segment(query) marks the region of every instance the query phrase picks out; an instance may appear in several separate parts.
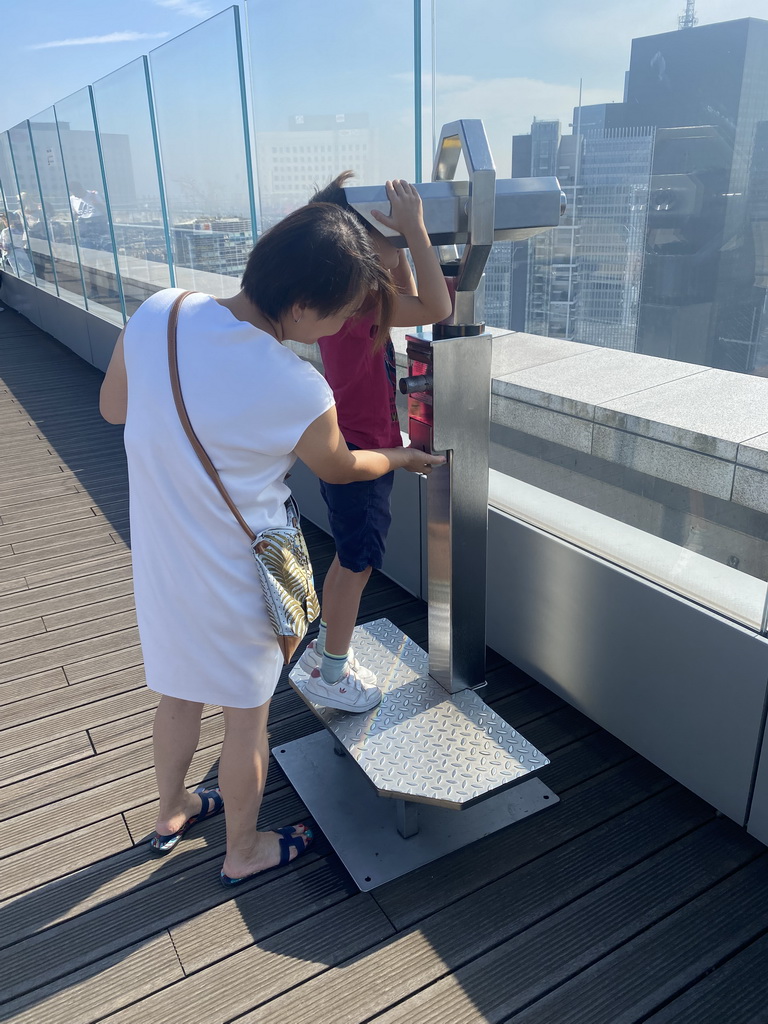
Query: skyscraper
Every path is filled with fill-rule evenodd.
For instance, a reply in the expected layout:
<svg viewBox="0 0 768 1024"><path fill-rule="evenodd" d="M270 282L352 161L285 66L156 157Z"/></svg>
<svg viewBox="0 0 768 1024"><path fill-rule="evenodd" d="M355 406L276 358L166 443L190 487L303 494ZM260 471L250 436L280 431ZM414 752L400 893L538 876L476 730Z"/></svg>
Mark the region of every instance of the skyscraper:
<svg viewBox="0 0 768 1024"><path fill-rule="evenodd" d="M756 371L768 361L768 278L766 274L766 189L768 181L768 21L745 19L634 39L623 102L576 108L572 136L562 136L553 152L557 130L535 121L530 136L514 137L513 174L558 173L572 203L571 223L528 245L526 272L514 260L511 325L520 329L747 372Z"/></svg>

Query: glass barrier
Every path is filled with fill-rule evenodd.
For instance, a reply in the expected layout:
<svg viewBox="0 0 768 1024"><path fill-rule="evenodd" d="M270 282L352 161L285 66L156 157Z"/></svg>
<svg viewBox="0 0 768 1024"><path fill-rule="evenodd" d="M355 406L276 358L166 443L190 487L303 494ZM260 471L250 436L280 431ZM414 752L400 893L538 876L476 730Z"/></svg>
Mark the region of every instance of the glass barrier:
<svg viewBox="0 0 768 1024"><path fill-rule="evenodd" d="M230 8L151 52L150 61L176 283L182 287L222 296L234 292L253 244L255 232L250 155L246 123L244 75L237 8Z"/></svg>
<svg viewBox="0 0 768 1024"><path fill-rule="evenodd" d="M170 261L169 237L164 214L164 203L158 170L157 150L150 96L148 59L142 57L98 81L92 86L119 267L127 315L131 315L148 295L173 283Z"/></svg>
<svg viewBox="0 0 768 1024"><path fill-rule="evenodd" d="M553 34L534 11L523 38L504 0L488 0L479 8L456 0L432 4L434 31L433 127L469 114L483 119L500 176L557 176L569 203L560 225L523 243L497 242L486 267L486 321L494 327L520 332L499 343L494 385L493 460L497 507L757 630L766 630L768 503L763 498L768 482L768 384L747 374L768 375L768 23L750 19L670 31L649 19L634 29L629 18L580 87L572 48L582 43L563 30ZM624 87L606 88L606 68L628 68Z"/></svg>
<svg viewBox="0 0 768 1024"><path fill-rule="evenodd" d="M57 124L52 106L29 120L30 128L51 248L60 297L82 307L86 305L77 243L68 191L65 177Z"/></svg>
<svg viewBox="0 0 768 1024"><path fill-rule="evenodd" d="M11 214L11 230L16 266L21 276L30 276L30 264L32 264L37 285L45 290L57 294L56 281L44 212L42 206L28 120L9 130L11 152L18 185L19 210Z"/></svg>
<svg viewBox="0 0 768 1024"><path fill-rule="evenodd" d="M350 168L360 184L380 183L388 177L430 178L436 136L444 123L468 116L483 118L499 176L556 176L569 201L560 225L525 242L497 242L486 265L486 321L501 332L494 368L493 457L498 507L756 629L768 630L766 603L768 508L768 362L768 21L751 18L660 33L652 15L591 53L590 80L579 86L573 27L582 17L562 11L554 33L550 12L531 10L522 34L506 0L396 0L382 9L341 0L332 9L304 0L285 6L252 0L245 7L249 54L244 62L239 9L232 7L196 27L0 137L0 177L7 221L0 232L5 268L119 323L152 290L174 283L220 295L234 291L256 231L251 155L257 163L262 230L309 199L313 190Z"/></svg>
<svg viewBox="0 0 768 1024"><path fill-rule="evenodd" d="M70 206L73 215L84 283L89 309L116 323L124 323L123 305L108 207L108 197L104 180L99 141L96 134L90 88L84 88L53 105L58 125ZM114 143L110 138L107 143L108 148Z"/></svg>
<svg viewBox="0 0 768 1024"><path fill-rule="evenodd" d="M354 0L339 0L331 9L312 0L299 0L291 5L289 18L282 5L250 0L246 3L255 141L262 229L308 201L314 191L348 168L355 172L354 185L378 184L393 176L414 180L414 5L412 0L397 0L385 5L366 5L364 12ZM285 62L302 73L285 73Z"/></svg>
<svg viewBox="0 0 768 1024"><path fill-rule="evenodd" d="M2 184L5 220L0 231L0 259L2 268L32 283L36 282L33 266L29 251L27 237L21 208L20 191L16 177L8 132L3 132L0 136L0 183Z"/></svg>

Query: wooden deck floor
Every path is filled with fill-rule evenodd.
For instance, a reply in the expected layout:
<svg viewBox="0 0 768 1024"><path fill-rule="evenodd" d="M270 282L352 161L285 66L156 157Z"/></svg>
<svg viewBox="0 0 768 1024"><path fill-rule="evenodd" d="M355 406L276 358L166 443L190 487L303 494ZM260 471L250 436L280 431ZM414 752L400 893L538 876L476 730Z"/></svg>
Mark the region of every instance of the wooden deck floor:
<svg viewBox="0 0 768 1024"><path fill-rule="evenodd" d="M248 884L233 897L216 882L223 849L223 819L216 818L196 829L167 860L150 860L142 843L153 822L155 803L150 734L154 697L144 686L132 600L125 473L120 430L101 422L96 408L100 375L9 309L0 315L0 800L0 982L2 1019L39 1024L85 1024L92 1021L203 1024L242 1022L437 1024L512 1020L529 1024L747 1024L768 1021L768 858L764 847L546 690L489 651L489 702L552 759L542 777L562 798L556 807L370 894L359 894L323 838L301 862ZM362 620L386 616L424 646L425 606L379 575L365 595ZM271 739L279 743L316 730L318 724L282 680L273 704ZM272 763L260 825L269 827L306 816L295 793ZM212 707L206 713L189 783L215 777L222 716ZM333 552L325 535L310 527L309 537L320 578Z"/></svg>

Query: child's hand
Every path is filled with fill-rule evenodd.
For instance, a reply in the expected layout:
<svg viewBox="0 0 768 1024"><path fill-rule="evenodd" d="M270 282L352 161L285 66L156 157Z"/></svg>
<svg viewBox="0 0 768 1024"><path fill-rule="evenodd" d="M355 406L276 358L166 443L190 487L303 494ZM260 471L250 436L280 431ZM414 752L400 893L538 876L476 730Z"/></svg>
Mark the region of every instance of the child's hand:
<svg viewBox="0 0 768 1024"><path fill-rule="evenodd" d="M391 212L389 217L377 210L372 211L373 217L388 227L394 230L407 239L410 234L424 229L421 198L415 187L404 180L395 180L385 182L387 194L391 204Z"/></svg>
<svg viewBox="0 0 768 1024"><path fill-rule="evenodd" d="M427 453L413 447L403 449L403 467L407 472L420 473L426 475L430 474L433 468L446 464L446 457L441 455L435 455Z"/></svg>

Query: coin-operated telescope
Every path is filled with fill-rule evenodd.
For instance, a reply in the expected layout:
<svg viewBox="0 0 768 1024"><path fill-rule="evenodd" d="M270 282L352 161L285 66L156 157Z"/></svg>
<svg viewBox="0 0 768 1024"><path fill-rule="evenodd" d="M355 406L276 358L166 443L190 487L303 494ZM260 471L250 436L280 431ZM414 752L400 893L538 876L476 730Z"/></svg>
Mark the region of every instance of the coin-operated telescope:
<svg viewBox="0 0 768 1024"><path fill-rule="evenodd" d="M356 627L352 642L359 662L373 671L383 691L382 703L368 714L350 715L315 705L303 689L307 677L298 666L289 674L292 684L334 738L318 732L277 747L274 755L360 888L367 891L527 816L555 805L559 798L535 775L549 760L474 692L485 680L486 553L492 338L482 321L483 270L495 240L522 240L559 223L565 201L556 178L498 180L481 121L464 119L443 127L431 182L416 186L422 197L425 225L438 253L454 303L451 315L430 330L407 335L408 376L399 383L407 397L410 442L426 451L447 454L447 462L426 477L428 533L429 655L385 618ZM402 248L407 242L372 217L372 210L391 211L384 186L346 189L350 206ZM463 153L470 180L454 181L459 155ZM389 803L396 828L384 828ZM460 826L451 812L462 811Z"/></svg>
<svg viewBox="0 0 768 1024"><path fill-rule="evenodd" d="M429 674L452 693L484 682L486 561L492 339L483 322L484 269L494 241L521 241L558 224L565 211L565 197L556 177L498 179L482 121L473 119L452 122L443 127L436 153L431 183L415 185L422 198L425 226L439 256L453 302L452 314L430 330L407 335L408 376L399 382L401 391L408 395L408 429L412 444L426 451L447 454L448 464L431 472L427 486L429 610ZM372 217L373 209L388 213L390 206L384 186L346 188L347 199L354 210L398 247L406 247L406 240ZM464 157L470 180L454 181L460 154Z"/></svg>

